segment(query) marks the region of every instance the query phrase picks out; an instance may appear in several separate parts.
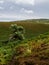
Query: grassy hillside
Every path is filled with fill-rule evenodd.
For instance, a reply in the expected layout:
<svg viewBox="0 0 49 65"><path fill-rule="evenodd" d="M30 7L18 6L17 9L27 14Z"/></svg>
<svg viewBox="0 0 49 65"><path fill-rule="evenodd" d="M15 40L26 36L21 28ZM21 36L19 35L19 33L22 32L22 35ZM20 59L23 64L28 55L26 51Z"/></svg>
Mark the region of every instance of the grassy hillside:
<svg viewBox="0 0 49 65"><path fill-rule="evenodd" d="M1 41L4 37L4 39L7 38L10 33L9 25L10 27L10 25L15 23L16 24L21 25L25 28L26 32L25 36L28 38L33 37L40 34L41 33L43 33L49 31L49 24L43 24L30 22L12 22L8 23L0 23L0 37ZM7 37L6 38L6 36L7 36Z"/></svg>
<svg viewBox="0 0 49 65"><path fill-rule="evenodd" d="M38 23L32 22L0 22L0 65L49 65L49 24ZM16 41L10 42L6 44L7 43L2 43L2 40L7 40L9 36L10 32L11 34L11 29L10 31L9 26L12 24L16 24L21 25L25 28L26 32L25 35L26 39L22 41Z"/></svg>
<svg viewBox="0 0 49 65"><path fill-rule="evenodd" d="M9 65L14 65L15 64L15 65L49 65L49 33L44 34L40 35L33 40L31 40L27 42L26 45L24 41L24 44L20 44L18 47L16 47L16 53L15 56L13 56L12 60L11 60L11 62L9 62ZM45 36L45 37L44 36ZM44 38L43 38L44 37Z"/></svg>
<svg viewBox="0 0 49 65"><path fill-rule="evenodd" d="M2 46L0 46L0 65L38 65L36 64L41 65L49 65L49 31L48 33L42 34L36 37L32 40L28 40L20 41L9 42L8 44L2 44Z"/></svg>

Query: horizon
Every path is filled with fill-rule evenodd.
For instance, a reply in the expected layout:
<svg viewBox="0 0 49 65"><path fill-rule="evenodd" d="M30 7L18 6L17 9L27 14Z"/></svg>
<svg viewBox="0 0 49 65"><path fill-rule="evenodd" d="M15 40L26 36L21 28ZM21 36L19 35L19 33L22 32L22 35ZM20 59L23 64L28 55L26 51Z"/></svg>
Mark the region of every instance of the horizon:
<svg viewBox="0 0 49 65"><path fill-rule="evenodd" d="M33 19L29 19L17 20L12 20L14 21L10 20L6 20L0 21L1 22L13 22L22 21L33 20L49 20L48 18L37 18Z"/></svg>
<svg viewBox="0 0 49 65"><path fill-rule="evenodd" d="M22 20L35 19L49 19L49 0L39 0L41 1L37 0L30 0L32 1L28 0L0 0L0 22L5 21L18 21Z"/></svg>

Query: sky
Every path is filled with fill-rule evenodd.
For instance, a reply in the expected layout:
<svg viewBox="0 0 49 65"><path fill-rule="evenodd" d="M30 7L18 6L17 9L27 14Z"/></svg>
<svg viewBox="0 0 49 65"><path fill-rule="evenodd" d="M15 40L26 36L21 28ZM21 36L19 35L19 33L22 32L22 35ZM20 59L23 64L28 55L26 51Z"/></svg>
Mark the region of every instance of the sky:
<svg viewBox="0 0 49 65"><path fill-rule="evenodd" d="M31 19L44 18L45 18L49 19L49 0L0 0L0 21L13 21L20 20Z"/></svg>

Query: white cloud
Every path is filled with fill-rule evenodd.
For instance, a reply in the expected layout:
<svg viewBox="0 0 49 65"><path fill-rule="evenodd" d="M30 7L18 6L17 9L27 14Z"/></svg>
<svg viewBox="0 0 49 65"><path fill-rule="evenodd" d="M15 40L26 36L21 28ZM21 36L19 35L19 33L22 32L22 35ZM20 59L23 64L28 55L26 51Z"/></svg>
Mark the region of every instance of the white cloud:
<svg viewBox="0 0 49 65"><path fill-rule="evenodd" d="M15 7L11 6L10 9L13 9Z"/></svg>
<svg viewBox="0 0 49 65"><path fill-rule="evenodd" d="M20 20L31 19L33 19L33 16L23 15L19 15L17 19Z"/></svg>
<svg viewBox="0 0 49 65"><path fill-rule="evenodd" d="M34 5L35 1L34 3L35 0L9 0L7 1L15 2L17 4L27 4Z"/></svg>
<svg viewBox="0 0 49 65"><path fill-rule="evenodd" d="M9 9L9 12L6 9L5 7L6 7L6 6L0 7L0 11L1 9L4 9L4 10L2 10L2 13L0 12L0 20L3 20L4 19L4 20L23 20L23 19L29 19L34 17L32 17L32 15L29 15L35 13L32 10L28 10L28 9L23 8L19 11L18 12L16 11L16 12L13 11L14 8L14 5L13 4L12 5L10 5L10 7L9 7L10 9ZM31 0L31 3L30 0L13 0L14 3L16 2L16 3L19 3L19 4L22 3L22 4L26 4L27 5L28 4L34 5L34 0ZM8 8L8 5L6 3L9 3L9 2L11 3L12 2L12 0L4 0L5 3L5 5L7 5L7 8ZM23 14L21 14L21 11ZM25 1L23 2L23 1ZM20 7L21 8L21 6ZM11 12L13 12L11 13ZM6 1L6 2L5 1ZM8 1L9 1L9 2ZM10 1L11 1L11 2ZM4 7L4 8L3 7ZM4 9L5 8L5 9ZM10 10L11 9L11 10ZM11 10L12 10L12 11Z"/></svg>
<svg viewBox="0 0 49 65"><path fill-rule="evenodd" d="M12 14L0 14L0 21L9 21L19 20L30 19L34 17L32 16L24 15L18 14L20 15ZM3 20L3 19L4 19L5 20Z"/></svg>
<svg viewBox="0 0 49 65"><path fill-rule="evenodd" d="M2 0L0 0L0 4L3 4L5 2Z"/></svg>
<svg viewBox="0 0 49 65"><path fill-rule="evenodd" d="M31 10L25 10L25 13L31 14L35 13Z"/></svg>
<svg viewBox="0 0 49 65"><path fill-rule="evenodd" d="M17 18L17 15L7 14L0 14L0 18Z"/></svg>
<svg viewBox="0 0 49 65"><path fill-rule="evenodd" d="M0 10L5 9L2 7L0 7Z"/></svg>
<svg viewBox="0 0 49 65"><path fill-rule="evenodd" d="M34 0L16 0L16 3L28 4L30 4L34 5Z"/></svg>
<svg viewBox="0 0 49 65"><path fill-rule="evenodd" d="M38 4L43 3L48 3L49 1L49 0L35 0L35 1L37 4L40 3Z"/></svg>
<svg viewBox="0 0 49 65"><path fill-rule="evenodd" d="M21 12L28 14L32 14L35 13L31 10L28 10L23 8L22 7Z"/></svg>

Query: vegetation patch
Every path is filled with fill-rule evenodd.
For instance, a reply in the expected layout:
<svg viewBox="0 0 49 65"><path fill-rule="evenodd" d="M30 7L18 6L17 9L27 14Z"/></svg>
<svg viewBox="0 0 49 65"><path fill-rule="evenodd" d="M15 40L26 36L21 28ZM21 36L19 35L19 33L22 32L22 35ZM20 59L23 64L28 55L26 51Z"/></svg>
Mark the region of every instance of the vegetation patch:
<svg viewBox="0 0 49 65"><path fill-rule="evenodd" d="M49 65L49 32L48 31L49 31L49 25L46 24L40 24L40 23L37 24L37 23L33 23L32 22L30 23L30 22L23 22L21 23L21 22L19 22L17 23L17 22L15 22L13 23L13 22L10 22L10 23L0 23L0 65ZM11 24L14 24L15 27L15 24L17 24L16 26L17 26L17 28L16 27L17 31L15 31L15 28L13 28L13 25L12 25L12 30L11 29L9 29L9 27ZM12 34L12 35L15 34L15 32L16 32L16 34L17 35L15 39L15 36L12 36L12 38L10 38L11 36L8 35ZM24 34L24 29L26 30ZM19 35L20 35L20 38L19 38ZM23 35L21 36L22 33ZM24 39L24 37L26 38ZM20 38L22 39L20 40ZM5 28L3 29L3 28ZM12 31L12 33L11 32ZM9 41L7 42L7 41ZM28 24L28 25L27 24ZM20 27L19 26L20 26ZM22 26L22 27L21 27ZM14 32L14 33L13 32ZM19 33L19 34L18 34Z"/></svg>

